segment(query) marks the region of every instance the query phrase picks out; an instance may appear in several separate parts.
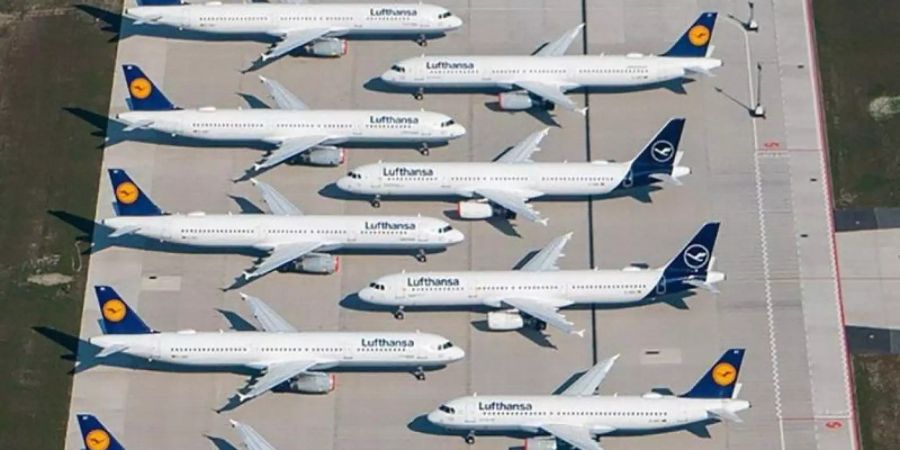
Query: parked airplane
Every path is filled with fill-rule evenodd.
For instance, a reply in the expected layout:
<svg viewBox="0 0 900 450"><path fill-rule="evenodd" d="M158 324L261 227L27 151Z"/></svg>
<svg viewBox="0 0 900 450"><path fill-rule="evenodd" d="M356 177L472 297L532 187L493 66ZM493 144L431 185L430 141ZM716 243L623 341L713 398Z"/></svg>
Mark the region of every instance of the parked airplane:
<svg viewBox="0 0 900 450"><path fill-rule="evenodd" d="M339 257L326 253L343 250L378 251L416 251L417 260L425 262L427 251L443 249L464 240L464 235L442 220L419 216L394 216L306 215L271 186L259 181L252 180L260 189L264 200L272 214L207 214L200 212L185 214L164 214L122 169L108 169L114 193L117 217L102 219L101 224L114 230L109 238L135 235L170 243L209 248L250 248L270 253L237 280L249 281L277 269L326 274L335 273L339 268Z"/></svg>
<svg viewBox="0 0 900 450"><path fill-rule="evenodd" d="M712 255L720 223L712 222L703 225L697 233L678 254L661 268L647 269L633 265L620 270L558 270L557 262L572 233L561 236L552 241L518 270L506 271L426 272L406 272L380 277L358 293L361 300L375 304L396 306L395 317L402 320L405 307L469 307L482 306L501 309L487 313L488 329L500 331L515 330L524 327L527 322L543 330L548 324L568 333L583 336L584 329L576 331L574 324L557 310L574 305L597 304L640 304L666 296L683 294L697 287L718 293L714 285L725 279L725 274L712 271L714 260Z"/></svg>
<svg viewBox="0 0 900 450"><path fill-rule="evenodd" d="M668 122L634 159L624 163L601 161L582 163L536 163L531 160L532 154L540 150L540 142L547 135L549 128L535 133L492 162L400 163L380 163L367 165L354 169L336 183L342 190L356 194L373 195L372 206L379 207L382 196L458 196L479 199L459 202L457 208L460 217L466 219L486 219L496 215L511 217L517 214L546 225L547 220L527 202L533 199L548 196L589 196L610 194L614 191L645 187L661 182L680 185L680 178L690 173L690 168L677 165L684 154L677 151L685 121L682 117Z"/></svg>
<svg viewBox="0 0 900 450"><path fill-rule="evenodd" d="M279 40L261 55L259 61L264 62L300 49L311 55L335 57L347 54L347 41L343 38L364 37L389 38L402 37L415 39L422 46L427 45L427 38L440 36L461 26L463 22L443 7L419 3L363 4L305 4L300 0L282 0L281 3L237 3L225 4L218 2L187 4L180 0L137 0L138 6L125 8L125 15L135 20L135 25L161 25L200 32L241 36L252 35L265 35Z"/></svg>
<svg viewBox="0 0 900 450"><path fill-rule="evenodd" d="M250 384L238 393L237 398L241 403L273 389L291 392L321 394L334 390L334 376L323 371L337 369L359 369L412 370L418 380L425 380L425 368L439 368L463 358L466 353L441 336L416 332L300 332L259 299L241 294L261 326L262 331L244 332L199 332L191 330L172 332L157 332L146 325L114 289L108 286L96 286L95 291L99 304L104 335L90 338L89 343L102 349L95 357L104 358L120 353L176 365L217 368L226 367L243 367L260 371L260 375L252 379Z"/></svg>
<svg viewBox="0 0 900 450"><path fill-rule="evenodd" d="M344 150L334 145L357 144L374 145L386 143L418 145L422 154L428 154L429 144L442 144L466 134L465 128L446 115L422 110L405 111L389 110L312 110L288 90L276 81L260 77L280 109L217 109L213 107L204 107L197 109L181 109L170 102L159 88L136 65L123 65L130 97L128 103L130 111L117 114L116 119L126 124L124 131L149 129L168 134L212 141L258 141L278 147L247 171L248 177L287 161L298 162L321 166L337 166L344 162Z"/></svg>
<svg viewBox="0 0 900 450"><path fill-rule="evenodd" d="M594 394L619 355L601 362L585 373L567 388L557 395L529 396L489 396L475 395L456 399L441 405L427 416L429 421L447 429L467 432L466 441L470 444L474 443L476 432L507 433L534 435L526 440L524 448L531 450L556 450L558 440L578 450L602 450L596 437L605 435L665 432L724 421L743 422L737 413L751 408L750 402L738 398L742 386L737 381L745 349L731 349L726 351L711 369L685 394L676 396L666 389L664 394L655 390L640 396L600 396Z"/></svg>
<svg viewBox="0 0 900 450"><path fill-rule="evenodd" d="M399 86L417 88L415 98L422 99L426 88L471 88L499 90L499 107L505 110L523 110L550 103L584 114L587 108L579 108L565 93L578 88L627 88L644 87L695 75L711 75L711 70L722 66L722 61L711 57L712 49L709 45L717 16L716 12L704 12L668 51L660 55L646 55L635 53L624 55L565 55L568 48L585 25L581 24L529 56L422 56L403 60L393 65L380 77L387 83Z"/></svg>
<svg viewBox="0 0 900 450"><path fill-rule="evenodd" d="M85 450L125 450L125 448L117 439L95 416L88 414L77 414L76 417L84 445ZM230 419L230 423L236 430L241 437L243 445L247 450L277 450L270 444L258 433L251 426Z"/></svg>

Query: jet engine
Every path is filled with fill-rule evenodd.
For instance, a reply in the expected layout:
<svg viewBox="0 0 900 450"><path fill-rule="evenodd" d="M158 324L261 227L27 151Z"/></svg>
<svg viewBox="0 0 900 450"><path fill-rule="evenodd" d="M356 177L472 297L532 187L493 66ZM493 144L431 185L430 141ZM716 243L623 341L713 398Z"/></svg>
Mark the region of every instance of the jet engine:
<svg viewBox="0 0 900 450"><path fill-rule="evenodd" d="M526 438L524 445L524 450L557 450L557 441L555 437L542 436L540 437Z"/></svg>
<svg viewBox="0 0 900 450"><path fill-rule="evenodd" d="M291 262L281 267L278 271L285 272L298 272L322 274L331 274L337 272L340 266L340 261L339 256L324 254L313 254Z"/></svg>
<svg viewBox="0 0 900 450"><path fill-rule="evenodd" d="M503 311L492 311L487 314L488 329L496 331L508 331L520 329L525 326L525 319L517 311L509 310Z"/></svg>
<svg viewBox="0 0 900 450"><path fill-rule="evenodd" d="M317 146L292 158L290 162L293 164L303 164L315 166L334 167L342 165L345 161L345 149L331 146Z"/></svg>
<svg viewBox="0 0 900 450"><path fill-rule="evenodd" d="M272 390L278 392L288 392L308 394L326 394L334 390L335 386L334 374L316 373L307 373L298 376L284 383Z"/></svg>
<svg viewBox="0 0 900 450"><path fill-rule="evenodd" d="M464 219L486 219L491 217L495 214L494 209L490 203L479 201L462 201L458 203L457 211L460 217Z"/></svg>
<svg viewBox="0 0 900 450"><path fill-rule="evenodd" d="M316 41L305 46L306 50L310 53L317 56L334 57L338 57L346 54L348 49L347 40L329 37L316 40Z"/></svg>
<svg viewBox="0 0 900 450"><path fill-rule="evenodd" d="M499 93L498 100L501 109L506 110L526 110L535 106L535 103L527 92L523 91L516 91L512 92Z"/></svg>

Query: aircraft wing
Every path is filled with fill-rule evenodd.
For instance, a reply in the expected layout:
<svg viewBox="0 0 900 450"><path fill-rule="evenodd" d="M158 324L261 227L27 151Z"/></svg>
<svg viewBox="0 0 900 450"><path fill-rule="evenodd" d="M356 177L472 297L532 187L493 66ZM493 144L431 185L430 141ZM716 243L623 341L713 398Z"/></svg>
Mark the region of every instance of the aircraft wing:
<svg viewBox="0 0 900 450"><path fill-rule="evenodd" d="M285 244L275 247L273 251L259 263L250 270L243 273L244 280L250 280L259 277L279 268L283 265L302 257L314 251L323 245L323 242L301 242L297 243Z"/></svg>
<svg viewBox="0 0 900 450"><path fill-rule="evenodd" d="M539 145L542 140L549 132L549 127L534 133L533 133L524 140L515 146L506 153L496 160L496 162L513 163L528 162L532 162L531 157L533 153L541 150Z"/></svg>
<svg viewBox="0 0 900 450"><path fill-rule="evenodd" d="M255 179L251 179L251 182L260 189L264 201L274 215L283 215L296 216L303 215L302 211L287 199L274 188L266 183L259 181Z"/></svg>
<svg viewBox="0 0 900 450"><path fill-rule="evenodd" d="M329 136L303 136L279 141L277 150L273 151L259 162L255 164L248 172L253 174L257 174L265 170L269 169L290 159L329 139Z"/></svg>
<svg viewBox="0 0 900 450"><path fill-rule="evenodd" d="M537 222L543 225L547 225L547 219L541 218L539 213L531 207L532 206L525 201L538 195L524 195L519 192L493 188L477 188L473 192L515 213L523 216L532 221Z"/></svg>
<svg viewBox="0 0 900 450"><path fill-rule="evenodd" d="M600 362L585 373L575 382L559 395L566 396L589 396L593 395L618 358L619 354Z"/></svg>
<svg viewBox="0 0 900 450"><path fill-rule="evenodd" d="M318 363L317 361L289 361L272 363L267 366L263 375L256 378L246 391L238 394L238 399L242 402L260 395L288 380L307 371Z"/></svg>
<svg viewBox="0 0 900 450"><path fill-rule="evenodd" d="M268 60L282 56L294 50L295 49L322 37L336 30L332 28L313 28L309 29L300 29L278 33L282 40L271 47L267 51L261 55L261 60L264 62Z"/></svg>
<svg viewBox="0 0 900 450"><path fill-rule="evenodd" d="M230 420L230 422L240 436L243 443L247 450L278 450L269 443L257 432L251 427L249 425L243 424L234 420Z"/></svg>
<svg viewBox="0 0 900 450"><path fill-rule="evenodd" d="M557 105L570 110L575 111L583 115L586 113L587 108L578 108L574 102L564 94L561 86L535 81L518 81L513 83L520 88L525 90L537 96L545 99Z"/></svg>
<svg viewBox="0 0 900 450"><path fill-rule="evenodd" d="M519 270L526 271L542 271L557 270L559 266L555 265L560 257L565 256L562 252L565 246L572 236L571 232L554 239L549 243L530 260Z"/></svg>
<svg viewBox="0 0 900 450"><path fill-rule="evenodd" d="M273 98L280 109L295 110L306 110L310 108L303 102L293 93L278 82L261 76L259 76L260 81L265 85L271 97Z"/></svg>
<svg viewBox="0 0 900 450"><path fill-rule="evenodd" d="M549 424L540 426L546 432L565 442L576 449L583 450L603 450L597 441L594 440L589 429L587 428L574 425L554 424Z"/></svg>
<svg viewBox="0 0 900 450"><path fill-rule="evenodd" d="M571 44L585 26L583 23L565 33L554 41L547 44L534 54L534 56L560 56L564 55Z"/></svg>
<svg viewBox="0 0 900 450"><path fill-rule="evenodd" d="M268 332L287 333L297 332L297 329L260 299L255 297L240 293L241 297L245 300L250 307L252 314L260 323L264 331Z"/></svg>
<svg viewBox="0 0 900 450"><path fill-rule="evenodd" d="M558 312L559 305L532 298L504 298L502 302L514 308L561 330L569 334L576 334L583 338L584 330L575 330L572 322L566 320L565 316ZM564 302L560 304L564 306L572 302Z"/></svg>

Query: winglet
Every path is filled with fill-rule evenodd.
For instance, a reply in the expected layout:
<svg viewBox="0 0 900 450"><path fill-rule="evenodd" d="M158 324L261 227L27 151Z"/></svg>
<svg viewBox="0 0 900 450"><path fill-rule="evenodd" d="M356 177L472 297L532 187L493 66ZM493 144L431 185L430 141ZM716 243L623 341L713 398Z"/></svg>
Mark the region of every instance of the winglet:
<svg viewBox="0 0 900 450"><path fill-rule="evenodd" d="M82 436L82 440L86 449L124 450L124 448L117 440L94 415L86 414L77 414L76 419Z"/></svg>

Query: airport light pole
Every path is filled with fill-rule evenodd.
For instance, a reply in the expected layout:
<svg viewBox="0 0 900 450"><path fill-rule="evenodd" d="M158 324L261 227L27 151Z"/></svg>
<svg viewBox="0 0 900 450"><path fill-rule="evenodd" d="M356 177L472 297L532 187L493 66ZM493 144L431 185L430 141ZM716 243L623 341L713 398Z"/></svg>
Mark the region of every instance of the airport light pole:
<svg viewBox="0 0 900 450"><path fill-rule="evenodd" d="M757 79L756 90L754 96L755 100L755 104L751 110L751 116L758 118L765 118L765 109L761 102L761 97L762 64L759 62L757 62Z"/></svg>

